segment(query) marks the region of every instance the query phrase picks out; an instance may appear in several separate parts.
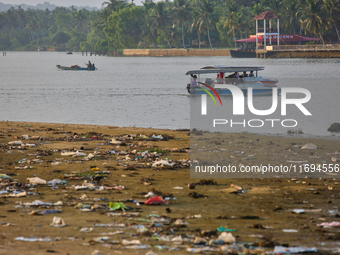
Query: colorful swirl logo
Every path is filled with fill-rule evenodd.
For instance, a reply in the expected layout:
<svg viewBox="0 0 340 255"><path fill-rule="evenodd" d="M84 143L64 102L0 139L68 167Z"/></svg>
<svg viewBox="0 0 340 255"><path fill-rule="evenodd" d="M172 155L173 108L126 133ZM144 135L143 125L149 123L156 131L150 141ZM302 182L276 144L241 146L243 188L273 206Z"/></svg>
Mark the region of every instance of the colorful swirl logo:
<svg viewBox="0 0 340 255"><path fill-rule="evenodd" d="M205 83L199 83L205 86L215 93L215 94L219 100L222 107L222 102L220 97L216 90L211 86ZM217 105L216 101L213 95L206 89L199 87L198 88L204 91L208 94L210 95L210 96L213 100L214 101L215 105Z"/></svg>

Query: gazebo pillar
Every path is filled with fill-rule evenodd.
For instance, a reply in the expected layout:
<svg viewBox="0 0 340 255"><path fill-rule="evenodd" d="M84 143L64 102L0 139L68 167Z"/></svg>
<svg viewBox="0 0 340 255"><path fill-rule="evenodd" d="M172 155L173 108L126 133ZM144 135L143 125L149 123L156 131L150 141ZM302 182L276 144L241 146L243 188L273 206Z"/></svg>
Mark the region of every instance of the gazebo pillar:
<svg viewBox="0 0 340 255"><path fill-rule="evenodd" d="M258 20L256 20L256 51L258 48Z"/></svg>
<svg viewBox="0 0 340 255"><path fill-rule="evenodd" d="M264 45L264 49L266 49L266 19L264 19L264 32L263 37Z"/></svg>
<svg viewBox="0 0 340 255"><path fill-rule="evenodd" d="M279 45L279 32L280 34L279 29L279 19L277 19L277 34L278 32L277 41L277 45Z"/></svg>

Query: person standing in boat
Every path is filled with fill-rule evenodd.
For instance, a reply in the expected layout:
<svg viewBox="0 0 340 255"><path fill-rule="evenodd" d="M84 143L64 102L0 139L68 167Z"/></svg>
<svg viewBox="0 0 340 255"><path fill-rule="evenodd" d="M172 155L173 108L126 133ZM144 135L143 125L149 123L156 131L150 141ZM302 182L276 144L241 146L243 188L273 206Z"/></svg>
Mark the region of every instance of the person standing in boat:
<svg viewBox="0 0 340 255"><path fill-rule="evenodd" d="M253 71L250 71L249 77L254 77Z"/></svg>
<svg viewBox="0 0 340 255"><path fill-rule="evenodd" d="M92 66L90 61L89 60L87 66L89 70Z"/></svg>
<svg viewBox="0 0 340 255"><path fill-rule="evenodd" d="M191 83L191 88L195 88L198 87L197 82L196 83L197 76L195 75L191 75L192 78Z"/></svg>

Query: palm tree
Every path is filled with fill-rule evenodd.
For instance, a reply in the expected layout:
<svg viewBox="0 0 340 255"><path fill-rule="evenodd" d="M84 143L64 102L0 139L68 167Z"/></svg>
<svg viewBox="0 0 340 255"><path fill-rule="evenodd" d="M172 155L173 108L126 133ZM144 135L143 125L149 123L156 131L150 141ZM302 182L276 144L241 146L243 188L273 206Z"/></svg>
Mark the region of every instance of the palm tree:
<svg viewBox="0 0 340 255"><path fill-rule="evenodd" d="M194 9L192 13L193 18L190 28L189 27L190 32L192 32L194 27L197 27L196 31L197 31L198 40L199 50L201 47L201 43L200 36L202 32L202 27L199 27L197 26L198 22L198 13L196 9Z"/></svg>
<svg viewBox="0 0 340 255"><path fill-rule="evenodd" d="M314 34L315 35L319 35L323 42L323 44L325 43L322 34L327 28L328 26L327 19L327 15L324 8L323 3L317 0L306 0L305 4L301 5L297 13L301 15L300 21L301 25L305 30L306 31Z"/></svg>
<svg viewBox="0 0 340 255"><path fill-rule="evenodd" d="M323 0L325 9L329 15L329 22L334 25L337 35L339 43L340 41L340 37L338 28L336 24L340 21L340 1L338 0Z"/></svg>
<svg viewBox="0 0 340 255"><path fill-rule="evenodd" d="M282 14L283 22L284 26L289 33L296 33L295 29L298 24L298 21L296 13L297 13L298 9L298 4L297 0L283 0L282 4L283 6L282 10Z"/></svg>
<svg viewBox="0 0 340 255"><path fill-rule="evenodd" d="M102 3L102 7L103 6L107 5L106 6L104 10L111 14L112 13L119 10L120 8L125 6L126 5L126 1L122 0L108 0L110 1L106 1Z"/></svg>
<svg viewBox="0 0 340 255"><path fill-rule="evenodd" d="M85 9L81 9L83 10L80 10L74 14L74 19L75 23L83 26L87 32L88 34L89 32L89 31L85 25L84 23L87 18L88 11Z"/></svg>
<svg viewBox="0 0 340 255"><path fill-rule="evenodd" d="M165 8L165 3L163 2L157 2L157 3L152 10L151 17L151 28L155 29L157 34L161 34L163 31L163 33L166 37L166 32L165 34L166 29L170 26L171 22L171 20L170 15L168 9ZM168 40L167 36L166 39L167 40Z"/></svg>
<svg viewBox="0 0 340 255"><path fill-rule="evenodd" d="M229 28L228 34L232 33L234 39L235 37L236 39L236 34L240 34L242 40L242 34L246 31L250 32L247 17L245 14L240 11L239 11L232 16L232 18L229 18L227 17L224 27L228 26ZM235 48L236 46L236 41L235 43Z"/></svg>
<svg viewBox="0 0 340 255"><path fill-rule="evenodd" d="M187 48L185 47L184 34L184 24L189 18L191 13L191 9L186 1L187 0L174 0L173 15L174 20L175 18L176 23L181 25L182 31L182 43L184 48Z"/></svg>
<svg viewBox="0 0 340 255"><path fill-rule="evenodd" d="M236 5L235 1L232 0L230 1L226 4L226 8L225 15L227 17L232 18L237 11L238 11L238 7Z"/></svg>
<svg viewBox="0 0 340 255"><path fill-rule="evenodd" d="M282 2L284 1L280 0L270 0L269 3L267 10L268 10L278 15L279 15L282 9Z"/></svg>
<svg viewBox="0 0 340 255"><path fill-rule="evenodd" d="M218 21L218 17L214 11L214 3L209 0L199 0L198 3L197 10L197 14L195 24L198 28L200 32L204 26L206 29L211 50L212 49L212 45L210 35L210 29L214 29L215 23L219 22Z"/></svg>
<svg viewBox="0 0 340 255"><path fill-rule="evenodd" d="M155 41L157 32L151 27L151 23L147 23L141 27L142 31L141 38L149 44L152 43L154 48L156 48Z"/></svg>

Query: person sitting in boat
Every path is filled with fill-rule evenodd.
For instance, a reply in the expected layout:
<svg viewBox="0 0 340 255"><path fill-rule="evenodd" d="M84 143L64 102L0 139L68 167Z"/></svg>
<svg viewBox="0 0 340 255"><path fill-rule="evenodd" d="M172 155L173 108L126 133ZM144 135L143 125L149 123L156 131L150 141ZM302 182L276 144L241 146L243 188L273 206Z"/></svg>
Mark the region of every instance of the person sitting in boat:
<svg viewBox="0 0 340 255"><path fill-rule="evenodd" d="M243 71L243 74L239 77L242 78L248 77L248 73L247 75L246 71Z"/></svg>
<svg viewBox="0 0 340 255"><path fill-rule="evenodd" d="M233 72L235 73L229 75L227 78L236 78L237 72ZM238 77L237 76L237 78L238 78Z"/></svg>
<svg viewBox="0 0 340 255"><path fill-rule="evenodd" d="M253 73L253 71L250 71L249 77L255 77Z"/></svg>
<svg viewBox="0 0 340 255"><path fill-rule="evenodd" d="M224 75L224 74L225 73L221 72L217 74L217 81L219 84L223 83Z"/></svg>
<svg viewBox="0 0 340 255"><path fill-rule="evenodd" d="M87 66L89 70L92 66L90 61L89 60Z"/></svg>
<svg viewBox="0 0 340 255"><path fill-rule="evenodd" d="M191 83L191 87L194 88L198 87L197 82L196 83L197 76L195 75L191 75L192 78Z"/></svg>

